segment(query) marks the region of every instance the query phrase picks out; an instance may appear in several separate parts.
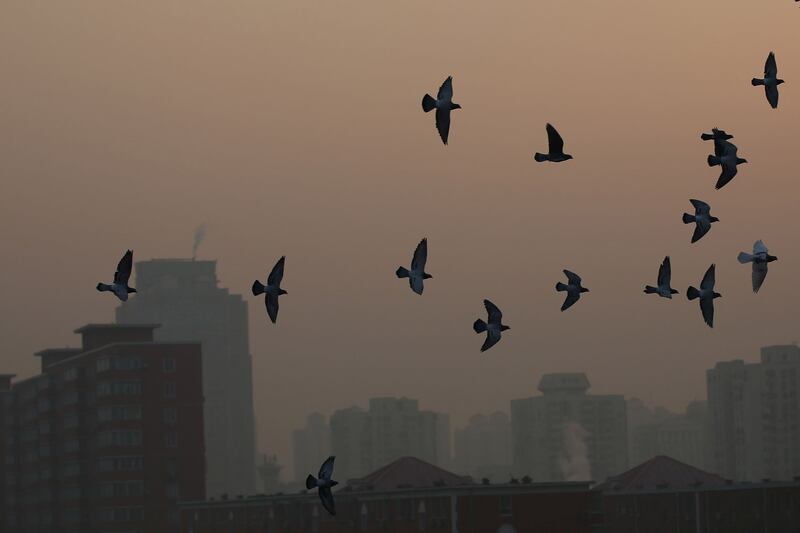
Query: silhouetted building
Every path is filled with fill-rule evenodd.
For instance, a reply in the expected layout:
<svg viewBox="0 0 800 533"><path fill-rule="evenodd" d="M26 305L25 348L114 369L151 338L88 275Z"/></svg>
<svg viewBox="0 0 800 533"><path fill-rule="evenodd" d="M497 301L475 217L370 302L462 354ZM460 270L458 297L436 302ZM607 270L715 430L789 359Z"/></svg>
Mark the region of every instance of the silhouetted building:
<svg viewBox="0 0 800 533"><path fill-rule="evenodd" d="M639 464L659 455L669 456L698 468L705 468L706 464L707 434L708 422L706 402L695 401L689 404L684 414L676 414L660 408L651 411L642 405L638 405L635 400L628 400L629 447L630 463ZM643 412L649 413L647 417L643 416Z"/></svg>
<svg viewBox="0 0 800 533"><path fill-rule="evenodd" d="M477 479L486 478L493 482L507 482L511 477L512 470L511 463L511 427L510 420L507 414L499 411L489 415L475 415L471 417L467 426L455 431L454 444L455 453L454 462L456 471L470 475Z"/></svg>
<svg viewBox="0 0 800 533"><path fill-rule="evenodd" d="M293 458L293 479L298 483L304 484L307 474L314 472L314 465L320 465L330 454L331 447L330 442L330 429L326 421L325 416L320 413L313 413L307 416L305 427L293 431L292 436Z"/></svg>
<svg viewBox="0 0 800 533"><path fill-rule="evenodd" d="M760 363L746 363L741 360L717 363L713 369L707 371L711 469L726 477L739 481L755 481L767 478L775 480L788 480L800 474L800 347L793 345L762 347Z"/></svg>
<svg viewBox="0 0 800 533"><path fill-rule="evenodd" d="M252 388L252 363L249 348L247 303L238 295L218 286L215 261L202 261L175 259L158 259L137 262L135 267L137 295L117 308L117 322L123 323L154 322L162 326L156 333L156 339L162 341L201 341L202 348L205 406L205 422L207 458L207 490L210 495L255 493L256 482L256 444Z"/></svg>
<svg viewBox="0 0 800 533"><path fill-rule="evenodd" d="M337 471L343 479L359 477L375 469L377 465L385 464L403 456L415 456L434 464L448 464L450 459L449 417L443 414L419 410L417 400L402 398L374 398L369 400L369 411L357 407L337 411L330 417L331 453L337 457Z"/></svg>
<svg viewBox="0 0 800 533"><path fill-rule="evenodd" d="M165 532L179 531L178 499L205 498L205 474L201 354L199 343L166 343L153 341L153 325L90 324L75 331L82 335L82 348L47 349L36 354L41 358L42 374L12 384L10 392L1 392L4 445L4 510L2 517L8 533Z"/></svg>
<svg viewBox="0 0 800 533"><path fill-rule="evenodd" d="M560 373L543 375L538 388L544 395L511 401L512 453L514 472L518 477L529 475L535 481L600 480L627 467L627 425L626 404L622 395L588 395L589 381L584 373Z"/></svg>
<svg viewBox="0 0 800 533"><path fill-rule="evenodd" d="M282 487L280 480L280 472L283 468L279 463L276 455L267 456L266 454L261 454L261 462L258 467L258 470L261 483L261 492L265 494L272 494L280 491Z"/></svg>
<svg viewBox="0 0 800 533"><path fill-rule="evenodd" d="M600 516L592 509L600 509L601 497L590 490L586 482L484 485L473 483L469 477L459 476L412 457L403 457L361 478L352 480L339 490L334 490L337 512L334 518L321 507L317 494L275 495L233 500L182 503L182 533L228 533L273 532L322 533L390 531L396 533L417 533L421 531L433 531L467 533L529 533L547 531L570 533L588 533L593 530L592 519Z"/></svg>

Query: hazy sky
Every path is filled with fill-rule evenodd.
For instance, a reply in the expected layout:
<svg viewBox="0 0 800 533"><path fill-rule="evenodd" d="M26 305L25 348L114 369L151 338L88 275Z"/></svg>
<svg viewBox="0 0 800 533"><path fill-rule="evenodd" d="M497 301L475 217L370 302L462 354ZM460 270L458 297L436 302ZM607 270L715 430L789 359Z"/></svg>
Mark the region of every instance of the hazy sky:
<svg viewBox="0 0 800 533"><path fill-rule="evenodd" d="M248 296L260 447L290 464L290 432L312 410L328 413L378 395L404 395L420 399L421 407L450 412L457 426L474 413L508 408L508 400L532 395L543 372L586 371L596 393L622 393L676 409L705 395L705 370L721 359L756 359L758 346L800 339L797 317L798 287L797 149L800 82L797 5L789 0L680 0L388 2L360 1L35 2L6 0L0 8L0 238L4 249L0 282L2 371L27 376L37 371L36 349L78 343L71 330L87 322L112 321L116 299L93 289L98 280L108 280L124 249L133 247L137 259L190 256L194 227L207 221L208 233L198 257L217 260L221 285ZM749 162L723 191L713 190L719 171L705 165L712 146L698 137L714 125L728 130ZM248 289L283 254L287 255L280 323L272 325ZM446 148L419 104L424 92L434 93L447 75L453 75L456 110ZM717 262L717 317L713 331L703 323L698 305L682 296L712 262ZM511 328L496 347L482 356L471 323L484 315L483 297L497 303ZM421 298L393 275L424 235L429 238L429 281ZM760 237L778 257L759 295L751 294L749 269L735 260ZM692 228L680 222L690 197L708 201L720 221L700 243L689 244ZM762 90L749 85L774 49L783 84L779 110L770 110ZM535 164L531 154L546 147L545 122L557 126L575 160L560 164ZM579 273L592 291L566 313L558 311L564 296L553 289L564 267ZM672 256L673 284L682 295L671 301L641 294L666 253Z"/></svg>

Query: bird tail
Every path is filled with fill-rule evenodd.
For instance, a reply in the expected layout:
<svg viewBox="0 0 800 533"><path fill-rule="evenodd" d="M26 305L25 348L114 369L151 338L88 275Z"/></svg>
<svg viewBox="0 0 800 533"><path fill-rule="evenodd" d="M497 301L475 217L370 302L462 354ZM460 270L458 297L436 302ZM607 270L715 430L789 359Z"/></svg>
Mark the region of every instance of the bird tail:
<svg viewBox="0 0 800 533"><path fill-rule="evenodd" d="M700 295L699 291L695 287L691 286L687 289L687 291L686 295L689 300L693 300L699 297Z"/></svg>
<svg viewBox="0 0 800 533"><path fill-rule="evenodd" d="M711 140L714 139L714 135L713 134L703 133L701 135L701 139L705 141Z"/></svg>
<svg viewBox="0 0 800 533"><path fill-rule="evenodd" d="M474 322L473 327L473 328L476 333L481 333L486 331L487 329L487 324L481 319L479 319Z"/></svg>
<svg viewBox="0 0 800 533"><path fill-rule="evenodd" d="M754 86L760 86L765 84L763 79L754 78L751 80L751 84Z"/></svg>
<svg viewBox="0 0 800 533"><path fill-rule="evenodd" d="M436 107L436 101L433 97L426 93L422 100L422 108L426 113L432 110Z"/></svg>
<svg viewBox="0 0 800 533"><path fill-rule="evenodd" d="M111 291L111 287L109 285L102 283L98 283L96 287L97 290L101 292L110 291Z"/></svg>
<svg viewBox="0 0 800 533"><path fill-rule="evenodd" d="M557 291L567 291L569 287L561 282L557 282L556 286L555 287Z"/></svg>
<svg viewBox="0 0 800 533"><path fill-rule="evenodd" d="M409 270L403 267L399 267L396 271L396 276L399 278L408 278L409 276Z"/></svg>
<svg viewBox="0 0 800 533"><path fill-rule="evenodd" d="M264 293L265 291L265 286L259 281L257 280L253 282L252 289L251 289L254 296L257 296Z"/></svg>
<svg viewBox="0 0 800 533"><path fill-rule="evenodd" d="M716 166L721 164L721 162L720 158L714 155L709 155L707 161L709 166Z"/></svg>
<svg viewBox="0 0 800 533"><path fill-rule="evenodd" d="M535 161L540 162L547 161L548 159L548 155L546 154L542 154L538 152L537 151L534 155L534 157Z"/></svg>
<svg viewBox="0 0 800 533"><path fill-rule="evenodd" d="M316 478L312 475L309 474L306 479L306 488L310 490L311 489L315 488L317 486L317 482Z"/></svg>
<svg viewBox="0 0 800 533"><path fill-rule="evenodd" d="M649 294L653 294L658 292L658 289L655 287L648 285L647 284L644 290L644 293Z"/></svg>
<svg viewBox="0 0 800 533"><path fill-rule="evenodd" d="M748 263L752 261L753 257L752 255L745 252L740 252L737 257L737 260L742 264Z"/></svg>
<svg viewBox="0 0 800 533"><path fill-rule="evenodd" d="M695 222L695 216L687 213L683 213L682 220L684 224L689 224Z"/></svg>

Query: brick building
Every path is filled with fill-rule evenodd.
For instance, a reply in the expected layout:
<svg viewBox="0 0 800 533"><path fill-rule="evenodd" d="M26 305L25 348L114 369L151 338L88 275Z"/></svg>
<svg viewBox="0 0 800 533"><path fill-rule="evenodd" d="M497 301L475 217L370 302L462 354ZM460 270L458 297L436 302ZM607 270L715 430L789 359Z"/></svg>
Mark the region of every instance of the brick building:
<svg viewBox="0 0 800 533"><path fill-rule="evenodd" d="M8 375L0 385L1 410L0 433L3 437L3 513L4 533L100 533L169 532L178 530L178 500L205 498L202 375L200 344L153 342L154 325L124 325L90 324L75 331L83 336L81 348L48 349L35 354L41 358L41 374L8 384Z"/></svg>

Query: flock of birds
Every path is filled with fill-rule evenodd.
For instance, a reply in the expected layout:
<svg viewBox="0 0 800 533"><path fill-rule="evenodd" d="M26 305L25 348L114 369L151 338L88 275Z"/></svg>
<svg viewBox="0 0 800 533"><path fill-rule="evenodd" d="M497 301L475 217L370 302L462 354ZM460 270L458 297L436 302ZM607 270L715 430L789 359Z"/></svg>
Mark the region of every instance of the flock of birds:
<svg viewBox="0 0 800 533"><path fill-rule="evenodd" d="M722 167L715 189L721 189L736 176L740 164L747 163L746 159L738 157L738 148L730 141L734 136L714 127L711 133L701 133L701 140L713 140L714 154L708 156L708 165ZM452 77L448 77L441 86L435 98L426 93L422 100L422 108L425 113L435 110L436 127L443 143L447 146L451 120L451 112L462 107L453 101ZM258 280L253 281L252 292L254 296L265 295L266 312L272 323L276 323L279 310L279 297L288 293L281 287L286 256L282 256L270 271L265 284ZM714 290L716 265L712 264L705 273L698 288L690 286L685 294L689 300L698 300L704 321L710 328L714 325L714 299L722 296ZM407 279L411 290L418 295L423 295L425 280L433 278L425 269L428 252L427 239L423 238L413 253L410 268L400 267L396 270L396 278ZM486 298L483 302L487 313L487 320L477 319L472 326L477 334L485 333L486 337L480 349L482 353L499 342L503 331L511 328L502 323L502 311ZM335 515L335 505L331 489L338 483L332 479L335 457L331 456L322 464L317 477L309 475L306 481L307 490L317 489L322 505L331 515ZM741 252L737 258L741 264L752 264L752 291L758 292L766 277L769 263L778 259L770 254L762 240L757 240L751 253ZM129 294L138 292L129 283L133 265L133 252L129 249L119 262L111 284L97 283L96 290L111 292L124 302ZM711 205L700 200L690 199L695 214L683 213L683 223L696 225L690 241L695 243L705 236L719 219L711 215ZM775 54L770 51L764 69L764 78L752 78L752 86L764 86L767 101L774 110L778 105L778 86L785 81L778 78ZM548 122L546 129L548 140L548 153L536 152L533 157L536 162L548 162L558 163L570 160L573 156L564 152L564 140L555 128ZM556 291L567 293L560 311L565 311L575 304L590 289L583 287L581 277L573 272L563 269L567 282L556 282ZM666 256L659 268L656 286L646 285L643 292L670 299L679 292L670 286L671 272L670 257Z"/></svg>

